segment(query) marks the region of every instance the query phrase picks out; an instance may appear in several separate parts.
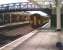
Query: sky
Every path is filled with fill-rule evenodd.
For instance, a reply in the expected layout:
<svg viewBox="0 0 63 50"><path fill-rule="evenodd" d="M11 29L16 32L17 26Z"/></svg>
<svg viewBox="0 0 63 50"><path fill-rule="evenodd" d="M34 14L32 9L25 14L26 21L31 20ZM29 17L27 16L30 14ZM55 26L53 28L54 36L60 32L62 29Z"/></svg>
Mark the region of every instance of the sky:
<svg viewBox="0 0 63 50"><path fill-rule="evenodd" d="M11 3L22 2L29 2L26 0L22 1L24 0L0 0L0 4L4 4Z"/></svg>

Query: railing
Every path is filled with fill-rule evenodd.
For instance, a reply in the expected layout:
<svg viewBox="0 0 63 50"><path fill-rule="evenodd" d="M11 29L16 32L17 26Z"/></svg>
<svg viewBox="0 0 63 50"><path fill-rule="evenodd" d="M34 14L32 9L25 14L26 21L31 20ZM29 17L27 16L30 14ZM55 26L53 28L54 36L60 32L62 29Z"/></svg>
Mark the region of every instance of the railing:
<svg viewBox="0 0 63 50"><path fill-rule="evenodd" d="M35 9L48 8L50 7L46 5L41 5L41 7L37 5L33 4L29 2L19 2L21 3L16 3L4 4L0 5L0 12L3 11L8 11L15 10L13 11L20 10L30 10L33 9L31 10Z"/></svg>

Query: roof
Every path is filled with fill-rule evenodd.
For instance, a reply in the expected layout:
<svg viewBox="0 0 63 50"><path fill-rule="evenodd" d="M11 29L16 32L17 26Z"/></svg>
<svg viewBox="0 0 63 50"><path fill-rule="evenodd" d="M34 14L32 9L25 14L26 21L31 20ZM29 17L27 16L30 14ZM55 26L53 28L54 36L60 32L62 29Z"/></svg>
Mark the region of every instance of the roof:
<svg viewBox="0 0 63 50"><path fill-rule="evenodd" d="M45 13L41 11L26 11L28 12L32 15L33 14L40 14L41 16L48 17L48 14Z"/></svg>

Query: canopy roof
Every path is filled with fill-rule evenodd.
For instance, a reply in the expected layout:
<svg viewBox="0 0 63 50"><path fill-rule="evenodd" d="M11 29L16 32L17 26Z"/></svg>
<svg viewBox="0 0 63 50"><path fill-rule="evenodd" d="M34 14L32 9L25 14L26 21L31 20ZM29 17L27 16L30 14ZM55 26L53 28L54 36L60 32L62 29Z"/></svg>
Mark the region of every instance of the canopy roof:
<svg viewBox="0 0 63 50"><path fill-rule="evenodd" d="M41 16L48 17L48 14L45 13L41 11L26 11L28 12L32 15L33 14L40 14Z"/></svg>

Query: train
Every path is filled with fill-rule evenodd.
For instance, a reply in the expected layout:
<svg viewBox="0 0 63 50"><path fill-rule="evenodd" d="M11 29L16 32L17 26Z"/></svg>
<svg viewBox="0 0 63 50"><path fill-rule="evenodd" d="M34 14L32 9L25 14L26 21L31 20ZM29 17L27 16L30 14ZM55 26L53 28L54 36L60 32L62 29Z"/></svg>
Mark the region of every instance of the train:
<svg viewBox="0 0 63 50"><path fill-rule="evenodd" d="M7 14L3 13L5 14L0 14L0 26L9 25L10 25L10 26L14 24L18 24L18 26L20 22L23 22L24 24L24 21L29 21L26 15L14 14L9 15L11 14ZM25 22L28 23L30 22Z"/></svg>
<svg viewBox="0 0 63 50"><path fill-rule="evenodd" d="M37 14L32 14L30 17L30 21L31 27L35 29L42 26L47 23L48 23L49 18L44 16L40 16L42 15L35 13Z"/></svg>
<svg viewBox="0 0 63 50"><path fill-rule="evenodd" d="M12 37L18 36L18 33L7 33L10 32L12 32L13 29L24 26L29 24L29 20L27 16L23 14L11 14L11 15L8 13L6 13L2 14L4 13L0 14L0 35L2 35ZM7 31L8 29L8 32L6 32ZM15 30L15 32L16 32L16 31ZM3 32L4 32L4 33L3 34Z"/></svg>
<svg viewBox="0 0 63 50"><path fill-rule="evenodd" d="M14 26L13 27L17 25L19 26L20 24L20 27L23 23L23 25L28 24L34 29L35 29L42 26L47 23L49 18L44 16L42 16L39 14L33 14L27 15L15 14L10 14L12 15L8 14L3 14L5 15L1 14L0 15L0 28L5 28L4 27L10 28L7 26L12 26L10 27ZM10 37L15 36L13 37L17 36L18 32L17 34L15 33L11 34L13 33L0 33L1 34L6 36L10 36L8 37L12 36ZM0 29L0 30L1 30L2 29Z"/></svg>
<svg viewBox="0 0 63 50"><path fill-rule="evenodd" d="M12 15L8 14L0 14L0 26L9 25L10 25L10 26L14 24L18 24L19 25L18 23L26 21L31 21L27 23L31 23L30 24L32 28L36 28L42 26L46 23L48 22L49 18L45 16L43 16L37 13L33 13L35 14L31 14L28 16L29 15L24 15L20 14L22 15L18 14L10 14Z"/></svg>

